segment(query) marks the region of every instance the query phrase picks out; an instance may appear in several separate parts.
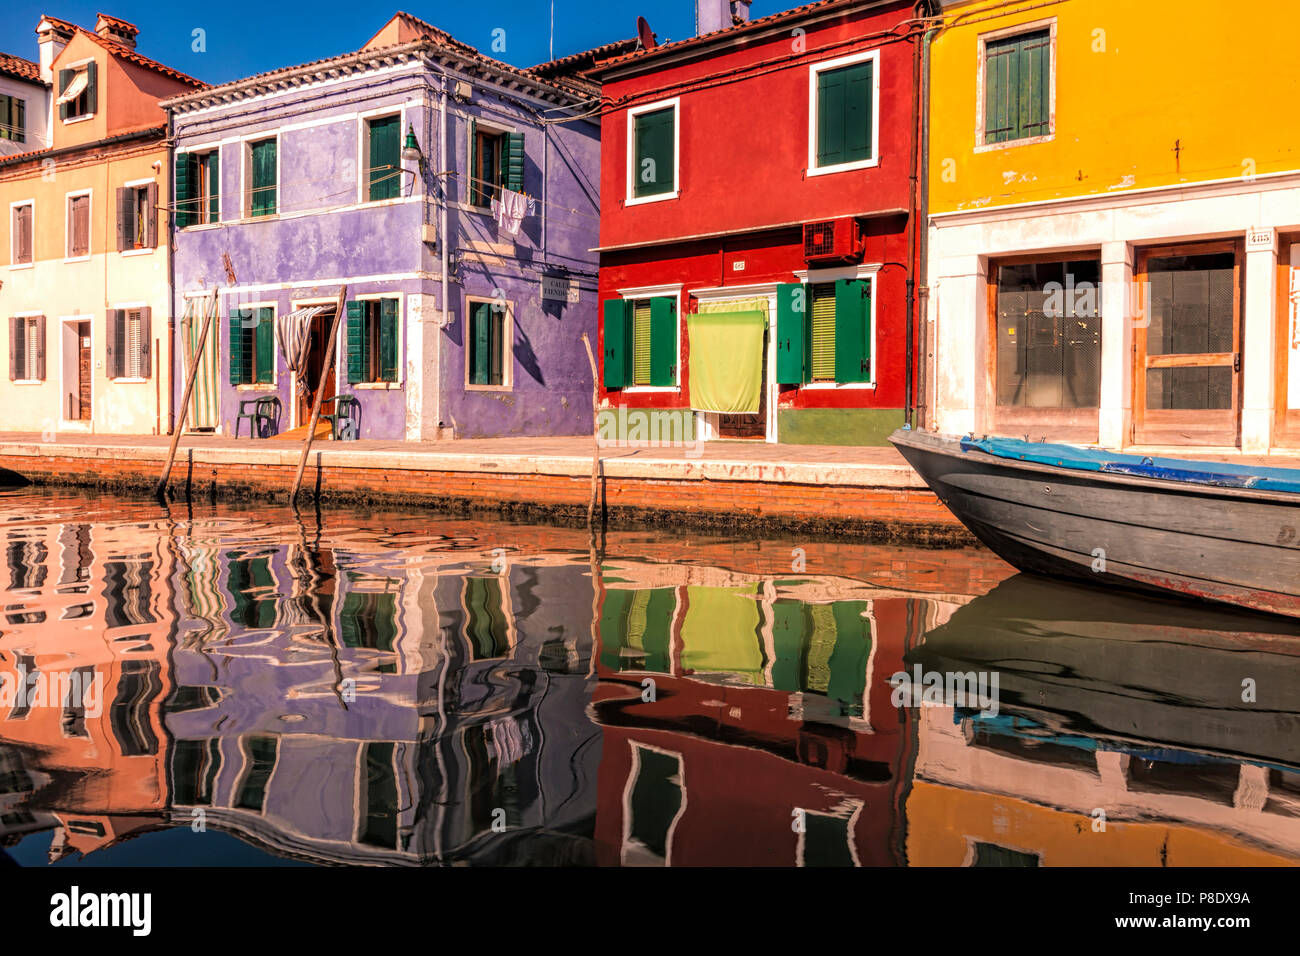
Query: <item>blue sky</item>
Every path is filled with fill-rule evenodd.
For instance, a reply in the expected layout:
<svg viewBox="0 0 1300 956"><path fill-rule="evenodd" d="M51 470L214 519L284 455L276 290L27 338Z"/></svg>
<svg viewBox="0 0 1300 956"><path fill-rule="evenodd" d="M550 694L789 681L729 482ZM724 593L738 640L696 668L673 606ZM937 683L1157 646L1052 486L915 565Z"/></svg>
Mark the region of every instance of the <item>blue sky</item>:
<svg viewBox="0 0 1300 956"><path fill-rule="evenodd" d="M218 83L277 68L337 55L359 48L399 8L432 23L482 51L520 67L547 60L550 5L546 0L494 0L466 3L435 3L422 0L392 0L392 7L351 0L286 0L232 0L204 5L164 4L151 0L6 0L5 30L0 37L0 51L36 60L35 27L44 12L92 29L99 10L140 26L139 52L203 80ZM555 0L554 50L557 57L634 35L637 14L645 15L659 39L682 39L694 33L694 0ZM754 0L752 17L762 16L796 5L800 0ZM193 29L206 30L206 52L193 52ZM492 52L493 30L505 30L505 52Z"/></svg>

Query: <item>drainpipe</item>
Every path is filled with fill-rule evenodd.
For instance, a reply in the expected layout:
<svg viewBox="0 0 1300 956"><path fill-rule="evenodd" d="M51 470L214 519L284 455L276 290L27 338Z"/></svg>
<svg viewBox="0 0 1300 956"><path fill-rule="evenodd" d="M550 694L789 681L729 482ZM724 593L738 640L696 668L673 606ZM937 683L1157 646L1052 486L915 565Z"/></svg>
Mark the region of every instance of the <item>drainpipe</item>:
<svg viewBox="0 0 1300 956"><path fill-rule="evenodd" d="M448 104L447 86L448 78L444 72L440 89L439 182L440 216L439 232L441 263L441 291L439 328L436 334L435 363L435 389L434 418L437 438L442 438L441 424L442 390L443 379L441 358L442 346L442 334L449 320L449 279L448 196L447 192L448 178L447 138L448 128L447 116Z"/></svg>
<svg viewBox="0 0 1300 956"><path fill-rule="evenodd" d="M909 176L910 189L907 246L906 310L905 381L905 427L912 428L915 402L916 327L915 294L916 285L918 229L919 183L918 171L921 112L920 90L921 74L922 34L914 33L911 40L914 44ZM918 19L924 16L928 7L926 0L918 0L912 14Z"/></svg>
<svg viewBox="0 0 1300 956"><path fill-rule="evenodd" d="M933 25L926 29L921 49L922 75L921 150L921 191L919 216L922 229L919 253L919 303L918 320L920 335L917 394L918 398L918 425L922 428L929 427L931 415L930 388L930 354L932 346L929 329L928 306L930 291L928 285L928 193L930 170L929 158L930 72L930 56L932 40L941 27Z"/></svg>
<svg viewBox="0 0 1300 956"><path fill-rule="evenodd" d="M176 399L175 377L176 299L174 248L175 221L171 210L176 205L170 189L162 189L158 192L170 200L164 204L168 209L167 259L169 300L168 305L167 363L169 391L168 398L167 434L171 435L175 427ZM175 150L173 112L171 107L167 107L166 141L167 145L167 162L161 173L162 182L169 185L174 168Z"/></svg>

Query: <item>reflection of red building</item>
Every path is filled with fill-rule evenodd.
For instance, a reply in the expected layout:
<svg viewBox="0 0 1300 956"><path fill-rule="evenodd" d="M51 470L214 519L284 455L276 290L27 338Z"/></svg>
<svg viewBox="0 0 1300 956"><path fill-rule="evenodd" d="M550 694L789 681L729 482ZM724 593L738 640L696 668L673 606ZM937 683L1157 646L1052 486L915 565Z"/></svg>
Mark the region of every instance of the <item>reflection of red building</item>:
<svg viewBox="0 0 1300 956"><path fill-rule="evenodd" d="M617 583L607 583L602 604L599 683L593 697L594 716L604 728L596 832L599 862L605 865L883 865L901 863L900 806L904 793L911 718L892 706L888 677L901 668L903 653L924 629L926 601L899 597L863 600L865 589L848 582L742 583L736 575L717 587L666 583L667 566L636 568L620 560ZM729 598L751 602L754 614L736 633L727 632L742 610L692 621L692 613ZM752 626L752 644L739 640Z"/></svg>

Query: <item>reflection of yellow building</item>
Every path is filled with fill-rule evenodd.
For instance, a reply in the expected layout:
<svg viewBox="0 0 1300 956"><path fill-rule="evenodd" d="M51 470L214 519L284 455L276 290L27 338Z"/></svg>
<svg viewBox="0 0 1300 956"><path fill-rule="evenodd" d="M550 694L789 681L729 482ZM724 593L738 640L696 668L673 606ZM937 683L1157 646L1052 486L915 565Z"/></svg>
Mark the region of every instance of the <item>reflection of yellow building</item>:
<svg viewBox="0 0 1300 956"><path fill-rule="evenodd" d="M170 355L167 332L170 315L168 215L171 175L160 99L203 84L135 52L135 26L101 14L95 33L47 16L39 26L40 78L50 91L52 146L0 158L0 211L7 219L0 231L0 311L7 327L0 331L0 353L8 374L0 378L0 407L4 407L6 429L163 433L169 429Z"/></svg>
<svg viewBox="0 0 1300 956"><path fill-rule="evenodd" d="M946 0L931 49L928 274L931 425L944 432L1025 434L1108 445L1208 447L1249 452L1300 446L1300 348L1294 338L1292 237L1300 231L1300 165L1291 118L1300 85L1291 63L1300 10L1291 0L1265 0L1246 16L1227 13L1221 0L1058 0ZM1231 78L1193 53L1211 50L1214 63L1234 65Z"/></svg>
<svg viewBox="0 0 1300 956"><path fill-rule="evenodd" d="M922 866L1022 865L1157 866L1254 866L1295 865L1300 858L1300 807L1295 798L1300 775L1248 764L1194 762L1151 761L1115 751L1093 750L1025 737L990 735L978 730L980 720L954 722L951 708L929 707L920 711L916 777L906 802L908 864Z"/></svg>

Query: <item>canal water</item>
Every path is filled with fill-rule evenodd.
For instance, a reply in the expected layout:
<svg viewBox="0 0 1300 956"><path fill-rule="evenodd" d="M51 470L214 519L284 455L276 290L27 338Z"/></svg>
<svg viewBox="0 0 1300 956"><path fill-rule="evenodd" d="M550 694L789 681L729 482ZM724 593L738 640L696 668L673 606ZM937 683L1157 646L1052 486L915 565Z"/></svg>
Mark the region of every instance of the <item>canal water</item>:
<svg viewBox="0 0 1300 956"><path fill-rule="evenodd" d="M794 539L762 540L672 531L611 532L595 551L585 530L388 511L295 511L264 505L170 505L57 490L0 490L0 861L29 865L845 865L1247 865L1300 863L1300 627L1290 622L1082 588L1018 575L985 551Z"/></svg>

